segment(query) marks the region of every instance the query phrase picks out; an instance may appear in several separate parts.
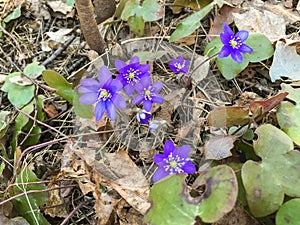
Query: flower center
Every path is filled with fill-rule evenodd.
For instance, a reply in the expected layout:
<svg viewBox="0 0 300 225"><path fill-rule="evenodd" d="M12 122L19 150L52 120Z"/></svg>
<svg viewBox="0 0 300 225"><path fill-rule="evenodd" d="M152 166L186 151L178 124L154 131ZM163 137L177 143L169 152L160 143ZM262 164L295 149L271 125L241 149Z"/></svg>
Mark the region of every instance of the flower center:
<svg viewBox="0 0 300 225"><path fill-rule="evenodd" d="M183 63L184 64L176 63L174 65L178 70L182 70L180 69L184 68L185 64Z"/></svg>
<svg viewBox="0 0 300 225"><path fill-rule="evenodd" d="M111 98L111 94L108 90L104 89L100 89L98 95L98 101L106 101L106 100Z"/></svg>
<svg viewBox="0 0 300 225"><path fill-rule="evenodd" d="M176 168L177 166L177 162L175 161L171 161L169 165L170 165L171 168Z"/></svg>
<svg viewBox="0 0 300 225"><path fill-rule="evenodd" d="M233 37L229 42L230 46L234 49L239 49L242 44L242 43L239 37Z"/></svg>
<svg viewBox="0 0 300 225"><path fill-rule="evenodd" d="M149 90L145 90L144 94L145 94L146 97L150 97L151 93L151 91Z"/></svg>
<svg viewBox="0 0 300 225"><path fill-rule="evenodd" d="M167 164L164 166L165 170L171 174L175 174L185 172L182 169L182 168L185 164L187 161L187 159L185 158L180 158L178 155L174 156L173 155L172 151L169 156L165 159L164 158L164 162Z"/></svg>
<svg viewBox="0 0 300 225"><path fill-rule="evenodd" d="M130 67L127 71L126 75L125 76L126 81L127 79L127 83L137 83L140 79L139 75L142 73L137 69L132 68Z"/></svg>
<svg viewBox="0 0 300 225"><path fill-rule="evenodd" d="M136 75L132 72L128 74L128 77L131 79L133 79L135 76Z"/></svg>

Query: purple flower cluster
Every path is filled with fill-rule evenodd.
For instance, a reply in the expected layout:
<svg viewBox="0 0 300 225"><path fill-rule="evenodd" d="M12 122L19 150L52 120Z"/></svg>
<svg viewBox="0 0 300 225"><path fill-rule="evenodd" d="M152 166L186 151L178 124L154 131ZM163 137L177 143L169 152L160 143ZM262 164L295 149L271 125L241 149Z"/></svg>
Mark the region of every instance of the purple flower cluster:
<svg viewBox="0 0 300 225"><path fill-rule="evenodd" d="M243 59L242 54L246 53L250 53L253 52L253 49L247 45L243 43L248 37L249 33L248 31L244 30L239 31L235 35L234 33L229 26L225 23L224 24L224 33L220 33L220 38L222 42L224 45L221 50L218 56L219 58L223 58L227 57L231 54L232 59L239 63L242 63Z"/></svg>
<svg viewBox="0 0 300 225"><path fill-rule="evenodd" d="M169 64L170 69L176 74L181 73L185 74L188 73L189 65L190 61L188 60L185 61L183 57L181 56L179 56L178 59L172 59L171 64Z"/></svg>
<svg viewBox="0 0 300 225"><path fill-rule="evenodd" d="M189 154L191 149L189 145L184 145L180 147L177 150L173 142L169 140L167 140L164 145L164 153L162 154L156 154L153 159L154 163L158 165L159 167L155 172L152 178L154 182L157 182L162 179L170 175L175 174L184 173L191 174L195 172L196 168L194 164L188 159Z"/></svg>
<svg viewBox="0 0 300 225"><path fill-rule="evenodd" d="M116 119L116 108L122 109L126 108L126 104L125 100L122 95L118 93L123 87L120 81L112 79L112 75L106 66L100 68L98 75L98 80L90 78L87 78L81 81L81 85L78 90L83 95L79 98L80 103L89 105L96 103L94 111L96 121L99 121L102 117L106 110L108 115L112 120Z"/></svg>
<svg viewBox="0 0 300 225"><path fill-rule="evenodd" d="M80 84L78 91L82 93L82 95L79 100L83 104L96 104L94 111L96 121L100 120L106 111L109 118L113 120L116 119L116 108L122 109L126 108L126 104L124 98L119 92L124 88L125 93L130 97L134 92L138 92L132 101L132 104L144 104L145 113L139 117L141 123L148 123L151 116L152 103L162 104L164 100L162 96L157 93L164 85L160 82L152 83L149 71L150 70L150 66L146 64L140 64L140 59L134 55L128 64L120 60L116 60L115 63L116 68L119 74L116 79L112 79L112 75L106 66L102 66L98 74L98 80L90 78L83 79Z"/></svg>

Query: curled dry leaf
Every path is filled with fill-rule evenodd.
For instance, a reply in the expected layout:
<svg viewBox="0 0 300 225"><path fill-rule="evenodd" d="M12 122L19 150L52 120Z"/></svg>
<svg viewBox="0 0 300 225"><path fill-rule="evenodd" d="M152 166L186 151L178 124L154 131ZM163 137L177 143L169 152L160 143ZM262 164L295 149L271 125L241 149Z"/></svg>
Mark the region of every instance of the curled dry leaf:
<svg viewBox="0 0 300 225"><path fill-rule="evenodd" d="M220 160L231 156L232 155L230 151L234 146L234 143L236 139L236 137L232 135L227 135L229 136L211 136L209 140L209 141L206 142L203 149L204 151L205 158L206 160L210 159L215 160Z"/></svg>

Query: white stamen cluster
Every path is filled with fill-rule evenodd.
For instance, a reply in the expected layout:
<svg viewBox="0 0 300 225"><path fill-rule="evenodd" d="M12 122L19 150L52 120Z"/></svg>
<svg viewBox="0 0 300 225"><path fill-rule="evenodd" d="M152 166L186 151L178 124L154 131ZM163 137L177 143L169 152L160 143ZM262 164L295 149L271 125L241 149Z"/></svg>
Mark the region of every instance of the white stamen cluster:
<svg viewBox="0 0 300 225"><path fill-rule="evenodd" d="M231 38L229 42L230 46L234 49L239 49L243 43L242 42L240 38L241 37L237 37L231 36Z"/></svg>
<svg viewBox="0 0 300 225"><path fill-rule="evenodd" d="M150 100L151 102L153 93L151 89L151 88L146 89L145 87L144 90L144 99L146 100Z"/></svg>
<svg viewBox="0 0 300 225"><path fill-rule="evenodd" d="M172 151L168 157L169 158L164 159L163 158L164 162L168 165L164 166L165 171L169 172L169 174L176 174L184 172L182 169L182 168L187 161L187 159L185 158L180 158L178 155L174 156L173 155Z"/></svg>
<svg viewBox="0 0 300 225"><path fill-rule="evenodd" d="M139 75L141 75L141 74L140 70L136 69L134 69L130 67L126 72L127 72L125 76L125 78L128 84L129 83L136 83L140 80ZM133 76L133 77L130 76L134 75Z"/></svg>
<svg viewBox="0 0 300 225"><path fill-rule="evenodd" d="M98 93L98 97L97 101L99 102L100 101L106 101L106 100L110 101L112 96L110 92L108 91L110 90L103 89L99 89Z"/></svg>
<svg viewBox="0 0 300 225"><path fill-rule="evenodd" d="M177 62L173 64L175 65L174 66L179 70L185 67L185 63L183 62L182 64Z"/></svg>

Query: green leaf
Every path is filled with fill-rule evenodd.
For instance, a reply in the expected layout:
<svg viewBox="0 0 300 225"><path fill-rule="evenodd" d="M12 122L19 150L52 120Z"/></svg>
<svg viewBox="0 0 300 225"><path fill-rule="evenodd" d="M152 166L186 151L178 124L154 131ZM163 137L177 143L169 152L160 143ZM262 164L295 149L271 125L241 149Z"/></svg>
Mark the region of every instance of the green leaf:
<svg viewBox="0 0 300 225"><path fill-rule="evenodd" d="M43 78L47 84L51 87L56 89L56 93L66 100L70 103L71 103L72 105L75 93L75 92L72 87L73 85L66 80L63 76L58 73L54 71L49 70L45 70L42 72Z"/></svg>
<svg viewBox="0 0 300 225"><path fill-rule="evenodd" d="M300 213L299 215L300 209L300 200L298 197L297 199L293 199L288 201L281 206L278 211L276 215L276 225L300 225Z"/></svg>
<svg viewBox="0 0 300 225"><path fill-rule="evenodd" d="M293 150L293 144L291 139L283 132L277 128L269 124L263 124L256 131L258 138L254 145L254 150L262 159L261 163L255 162L251 160L247 161L242 168L242 178L246 193L248 205L252 214L257 217L263 217L273 213L277 210L283 202L284 194L293 197L300 197L300 175L299 171L300 159L300 152Z"/></svg>
<svg viewBox="0 0 300 225"><path fill-rule="evenodd" d="M162 12L161 14L162 9L160 5L158 4L156 0L145 0L141 6L139 0L129 0L125 5L121 15L121 19L125 21L126 21L131 17L135 16L138 17L142 17L144 21L155 21L161 18L162 16Z"/></svg>
<svg viewBox="0 0 300 225"><path fill-rule="evenodd" d="M220 71L224 77L225 78L228 80L232 79L234 78L248 66L249 62L248 58L243 55L243 62L240 64L233 60L230 56L225 58L217 58L216 61L217 66Z"/></svg>
<svg viewBox="0 0 300 225"><path fill-rule="evenodd" d="M169 42L173 42L179 39L187 36L191 34L197 29L199 28L200 24L200 20L204 18L213 8L216 3L214 2L212 2L197 12L194 13L183 20L177 27L175 31L171 34Z"/></svg>
<svg viewBox="0 0 300 225"><path fill-rule="evenodd" d="M246 193L247 202L251 212L255 217L262 217L270 214L276 211L282 203L284 198L284 191L276 177L272 171L271 167L266 167L260 163L249 160L243 165L242 170L242 178Z"/></svg>
<svg viewBox="0 0 300 225"><path fill-rule="evenodd" d="M287 91L289 93L287 97L289 99L293 101L293 103L289 101L283 101L281 102L277 111L277 117L279 125L284 132L298 145L300 146L300 89L293 88L291 85L286 84L282 84L282 89L283 91Z"/></svg>
<svg viewBox="0 0 300 225"><path fill-rule="evenodd" d="M5 82L1 90L8 93L8 98L11 103L12 104L19 108L21 108L25 105L30 102L34 95L35 87L34 85L27 85L25 86L19 85L10 81L10 79L14 78L15 77L21 76L22 75L18 72L17 72L10 74L6 77Z"/></svg>
<svg viewBox="0 0 300 225"><path fill-rule="evenodd" d="M144 220L147 224L182 225L187 225L194 224L196 216L198 216L206 223L212 223L220 219L227 213L231 211L235 204L237 196L237 181L233 170L229 167L225 165L220 165L203 172L199 176L192 185L193 191L187 187L184 181L186 175L173 175L153 185L151 189L149 198L152 203L152 206L146 215ZM206 186L205 190L199 197L196 189L202 185ZM192 192L197 193L195 197L190 196Z"/></svg>
<svg viewBox="0 0 300 225"><path fill-rule="evenodd" d="M69 6L74 6L75 2L75 0L66 0L66 5Z"/></svg>
<svg viewBox="0 0 300 225"><path fill-rule="evenodd" d="M142 36L144 33L144 24L145 26L143 18L140 16L132 16L128 18L128 24L130 28L130 30L138 36Z"/></svg>
<svg viewBox="0 0 300 225"><path fill-rule="evenodd" d="M253 52L248 54L248 58L250 62L260 62L269 58L274 55L274 50L273 46L271 42L265 35L257 33L250 33L248 38L244 43L250 46L253 50Z"/></svg>
<svg viewBox="0 0 300 225"><path fill-rule="evenodd" d="M30 131L30 136L24 141L22 147L31 146L32 146L38 143L41 135L41 131L42 131L39 125L40 124L35 123L31 120L29 120L22 130L29 134ZM44 97L43 95L39 95L34 101L34 105L36 112L36 119L39 121L44 121L44 115L43 110L44 106L43 101L44 101Z"/></svg>
<svg viewBox="0 0 300 225"><path fill-rule="evenodd" d="M2 139L2 137L6 134L7 130L9 127L9 114L12 112L1 110L0 113L0 139Z"/></svg>
<svg viewBox="0 0 300 225"><path fill-rule="evenodd" d="M93 105L88 105L82 104L79 102L80 94L77 92L75 92L75 95L73 101L74 110L77 116L88 119L91 119L93 116Z"/></svg>
<svg viewBox="0 0 300 225"><path fill-rule="evenodd" d="M15 120L15 125L14 132L12 140L12 147L15 152L16 147L17 149L18 143L18 137L21 132L23 127L28 123L29 119L28 117L21 113L19 113ZM31 114L34 110L34 106L33 101L32 101L22 109L22 111L28 114Z"/></svg>
<svg viewBox="0 0 300 225"><path fill-rule="evenodd" d="M48 194L45 192L36 193L24 195L13 200L13 203L16 208L18 213L25 218L32 225L38 225L42 224L44 225L48 225L49 223L45 218L40 212L39 207L45 204L48 199ZM36 182L40 180L35 175L30 169L26 168L21 171L21 172L16 178L16 184L13 188L14 195L32 190L43 190L47 187L43 184L25 184L31 182Z"/></svg>
<svg viewBox="0 0 300 225"><path fill-rule="evenodd" d="M10 22L12 20L19 18L21 15L21 5L18 6L18 7L14 9L12 13L11 13L3 19L3 22L6 23Z"/></svg>
<svg viewBox="0 0 300 225"><path fill-rule="evenodd" d="M253 143L255 153L262 158L262 159L271 157L284 154L292 150L293 150L293 143L291 139L281 130L277 128L270 124L265 124L257 128L255 132L258 136L258 140Z"/></svg>
<svg viewBox="0 0 300 225"><path fill-rule="evenodd" d="M32 63L27 65L24 69L24 73L28 76L32 78L36 78L40 76L41 75L43 70L45 70L45 67L44 66L40 66L38 62L34 62Z"/></svg>
<svg viewBox="0 0 300 225"><path fill-rule="evenodd" d="M142 9L139 11L140 13L143 17L144 21L155 21L161 18L162 16L162 14L160 13L162 10L161 6L157 3L157 0L144 0L142 5Z"/></svg>
<svg viewBox="0 0 300 225"><path fill-rule="evenodd" d="M135 16L138 11L140 10L141 6L139 5L140 1L138 0L128 0L125 5L122 11L121 18L122 20L126 21L130 18L129 17Z"/></svg>

